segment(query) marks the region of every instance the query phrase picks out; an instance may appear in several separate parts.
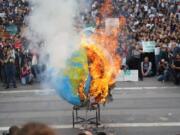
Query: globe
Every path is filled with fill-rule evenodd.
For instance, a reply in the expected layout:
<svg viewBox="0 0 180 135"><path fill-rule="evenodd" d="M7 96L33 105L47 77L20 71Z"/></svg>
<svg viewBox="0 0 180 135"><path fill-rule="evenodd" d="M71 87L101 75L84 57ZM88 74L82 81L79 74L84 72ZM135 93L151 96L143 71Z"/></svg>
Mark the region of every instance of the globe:
<svg viewBox="0 0 180 135"><path fill-rule="evenodd" d="M86 96L88 95L91 79L89 72L88 66L88 62L86 52L86 50L82 48L78 49L80 50L75 51L72 55L67 61L66 68L62 70L56 76L53 80L53 85L58 94L65 100L71 104L74 105L81 105L81 99L78 90L80 86L81 83L84 82L83 85L82 93L86 95Z"/></svg>

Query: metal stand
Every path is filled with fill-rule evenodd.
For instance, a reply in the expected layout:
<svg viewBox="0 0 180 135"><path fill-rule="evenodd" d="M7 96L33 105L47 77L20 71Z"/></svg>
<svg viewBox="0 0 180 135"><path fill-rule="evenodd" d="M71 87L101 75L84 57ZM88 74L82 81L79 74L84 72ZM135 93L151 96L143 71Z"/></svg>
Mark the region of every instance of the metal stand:
<svg viewBox="0 0 180 135"><path fill-rule="evenodd" d="M100 105L98 104L94 104L89 107L83 107L77 106L73 106L72 116L72 120L73 128L75 127L75 124L80 124L84 122L87 122L88 124L92 124L96 125L97 128L99 124L100 126ZM81 117L78 115L78 111L82 111L81 110L91 111L95 111L95 117L94 117L87 119L87 115L86 118Z"/></svg>

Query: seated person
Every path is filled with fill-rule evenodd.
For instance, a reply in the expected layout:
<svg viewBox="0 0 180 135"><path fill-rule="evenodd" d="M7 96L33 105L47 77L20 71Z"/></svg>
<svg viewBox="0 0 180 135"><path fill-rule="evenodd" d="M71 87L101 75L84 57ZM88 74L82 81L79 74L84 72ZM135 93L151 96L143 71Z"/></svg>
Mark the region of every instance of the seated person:
<svg viewBox="0 0 180 135"><path fill-rule="evenodd" d="M168 65L168 63L164 60L166 59L161 59L161 61L159 63L157 73L158 71L158 78L157 76L158 81L167 81L169 78Z"/></svg>
<svg viewBox="0 0 180 135"><path fill-rule="evenodd" d="M145 57L143 62L141 62L141 72L143 77L147 77L152 75L152 63L150 62L148 57Z"/></svg>
<svg viewBox="0 0 180 135"><path fill-rule="evenodd" d="M32 82L32 78L31 69L28 65L29 64L25 63L21 70L21 82L23 85L28 84L30 84Z"/></svg>
<svg viewBox="0 0 180 135"><path fill-rule="evenodd" d="M176 54L176 56L171 66L173 74L174 80L175 82L174 83L178 85L180 82L180 54L178 54L180 53Z"/></svg>

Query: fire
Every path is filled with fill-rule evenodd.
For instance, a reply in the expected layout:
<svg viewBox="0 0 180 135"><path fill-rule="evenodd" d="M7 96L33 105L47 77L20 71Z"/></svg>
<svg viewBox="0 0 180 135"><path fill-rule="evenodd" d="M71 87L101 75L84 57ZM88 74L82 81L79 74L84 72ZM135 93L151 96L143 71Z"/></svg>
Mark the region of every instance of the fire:
<svg viewBox="0 0 180 135"><path fill-rule="evenodd" d="M120 18L119 21L119 27L112 28L111 31L107 32L105 28L100 28L96 29L94 33L90 37L82 36L82 40L81 44L86 50L89 63L89 70L92 80L90 86L89 95L85 96L82 92L78 94L80 94L80 98L85 99L89 97L87 96L93 97L97 103L102 103L106 102L107 97L111 88L115 83L116 82L116 78L119 72L121 64L121 59L118 53L117 54L118 42L118 35L120 31L120 27L122 27L125 23L125 18ZM111 0L106 0L104 4L101 6L100 11L102 18L97 18L96 22L97 26L104 21L105 23L105 19L102 17L106 17L112 14L112 9L113 11ZM82 90L82 85L81 88Z"/></svg>
<svg viewBox="0 0 180 135"><path fill-rule="evenodd" d="M92 78L92 79L90 87L90 96L95 98L96 102L105 102L105 98L107 97L108 93L108 83L110 80L111 75L110 77L112 70L111 72L110 64L107 58L104 54L102 50L95 45L90 45L85 47L87 50L87 54L89 61L89 68L90 74Z"/></svg>
<svg viewBox="0 0 180 135"><path fill-rule="evenodd" d="M91 44L83 42L82 46L86 48L87 52L87 56L89 61L89 69L92 79L90 87L90 96L95 98L95 101L99 103L104 103L109 93L110 88L115 82L116 76L118 75L121 63L121 61L119 56L117 53L118 41L117 36L117 32L110 35L101 30L99 31L98 29L92 36L93 43Z"/></svg>

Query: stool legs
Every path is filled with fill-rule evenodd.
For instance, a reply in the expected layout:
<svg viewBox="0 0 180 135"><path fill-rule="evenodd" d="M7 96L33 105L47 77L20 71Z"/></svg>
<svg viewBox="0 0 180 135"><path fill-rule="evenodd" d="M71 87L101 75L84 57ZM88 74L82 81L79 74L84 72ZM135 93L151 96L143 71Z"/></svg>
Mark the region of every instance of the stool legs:
<svg viewBox="0 0 180 135"><path fill-rule="evenodd" d="M73 129L75 125L74 116L74 109L73 109L72 113L72 117L73 121L72 119L73 125Z"/></svg>
<svg viewBox="0 0 180 135"><path fill-rule="evenodd" d="M99 124L100 126L100 105L99 104L95 104L97 105L92 107L94 109L89 109L85 111L95 111L95 117L89 118L90 119L86 118L85 118L78 116L78 110L82 110L80 109L82 108L74 106L72 112L72 119L73 129L75 126L75 124L79 124L85 122L89 122L89 124L95 124L97 128Z"/></svg>

